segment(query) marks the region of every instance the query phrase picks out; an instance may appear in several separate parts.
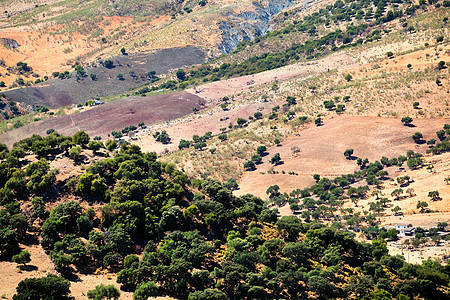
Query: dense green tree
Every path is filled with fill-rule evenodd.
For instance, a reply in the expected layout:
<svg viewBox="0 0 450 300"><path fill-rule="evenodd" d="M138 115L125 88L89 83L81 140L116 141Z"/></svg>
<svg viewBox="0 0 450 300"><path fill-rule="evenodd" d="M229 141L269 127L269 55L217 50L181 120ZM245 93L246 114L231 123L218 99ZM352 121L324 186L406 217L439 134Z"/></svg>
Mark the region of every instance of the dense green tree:
<svg viewBox="0 0 450 300"><path fill-rule="evenodd" d="M279 219L278 220L276 224L278 229L286 231L288 235L289 240L295 240L297 239L299 234L303 229L301 222L297 217L293 216L284 216Z"/></svg>
<svg viewBox="0 0 450 300"><path fill-rule="evenodd" d="M91 141L88 143L88 147L91 151L92 149L95 154L99 149L103 147L103 145L99 142L95 141Z"/></svg>
<svg viewBox="0 0 450 300"><path fill-rule="evenodd" d="M168 134L165 130L164 130L160 132L156 132L153 136L157 142L161 142L162 144L166 144L170 143L171 139Z"/></svg>
<svg viewBox="0 0 450 300"><path fill-rule="evenodd" d="M244 169L247 170L254 170L255 168L255 163L252 161L248 161L244 163Z"/></svg>
<svg viewBox="0 0 450 300"><path fill-rule="evenodd" d="M146 300L151 297L157 296L158 294L158 288L156 284L152 281L148 281L137 286L137 287L133 294L133 300Z"/></svg>
<svg viewBox="0 0 450 300"><path fill-rule="evenodd" d="M111 60L105 60L103 63L103 64L106 68L110 69L115 67L114 64L115 63Z"/></svg>
<svg viewBox="0 0 450 300"><path fill-rule="evenodd" d="M92 225L88 217L82 215L76 220L78 231L79 231L84 234L88 234L92 229Z"/></svg>
<svg viewBox="0 0 450 300"><path fill-rule="evenodd" d="M422 133L418 132L414 133L412 136L412 140L413 138L414 142L419 143L421 142L423 137Z"/></svg>
<svg viewBox="0 0 450 300"><path fill-rule="evenodd" d="M430 200L436 201L440 199L439 192L435 190L434 191L430 191L428 194L428 197L432 199Z"/></svg>
<svg viewBox="0 0 450 300"><path fill-rule="evenodd" d="M5 144L1 143L0 144L0 159L5 159L7 156L9 152L9 150L7 146Z"/></svg>
<svg viewBox="0 0 450 300"><path fill-rule="evenodd" d="M226 300L227 298L226 294L219 290L215 289L206 289L202 291L197 291L189 294L188 300Z"/></svg>
<svg viewBox="0 0 450 300"><path fill-rule="evenodd" d="M100 285L95 287L95 289L88 291L87 294L88 299L99 300L108 300L112 299L116 300L119 299L120 295L120 291L113 285L108 285L106 286L102 284Z"/></svg>
<svg viewBox="0 0 450 300"><path fill-rule="evenodd" d="M86 132L82 131L78 131L72 138L73 143L74 143L83 147L89 143L90 138L88 134Z"/></svg>
<svg viewBox="0 0 450 300"><path fill-rule="evenodd" d="M261 112L257 112L255 113L254 114L254 118L257 119L261 119L263 115Z"/></svg>
<svg viewBox="0 0 450 300"><path fill-rule="evenodd" d="M31 261L30 253L26 250L22 251L18 254L17 254L12 257L12 261L18 264L22 264L24 266Z"/></svg>
<svg viewBox="0 0 450 300"><path fill-rule="evenodd" d="M281 158L279 153L277 153L271 158L270 163L276 165L277 165L281 162Z"/></svg>
<svg viewBox="0 0 450 300"><path fill-rule="evenodd" d="M337 287L330 283L328 279L320 276L312 276L308 278L308 285L309 289L318 294L319 294L319 296L328 298L332 298L336 297L339 293L339 291Z"/></svg>
<svg viewBox="0 0 450 300"><path fill-rule="evenodd" d="M13 300L28 300L43 299L56 300L69 299L70 289L70 282L64 278L54 275L50 274L46 277L36 278L28 278L21 281L18 285L16 289L16 293L13 297Z"/></svg>
<svg viewBox="0 0 450 300"><path fill-rule="evenodd" d="M409 126L412 122L413 120L412 118L407 116L408 117L403 117L401 120L401 121L405 126Z"/></svg>
<svg viewBox="0 0 450 300"><path fill-rule="evenodd" d="M196 149L201 150L207 146L206 142L199 142L195 144L194 147Z"/></svg>
<svg viewBox="0 0 450 300"><path fill-rule="evenodd" d="M237 121L238 126L241 127L246 123L247 123L247 120L242 118L238 118Z"/></svg>
<svg viewBox="0 0 450 300"><path fill-rule="evenodd" d="M354 152L354 150L352 149L347 149L346 151L345 149L344 156L348 159L350 159L352 156Z"/></svg>
<svg viewBox="0 0 450 300"><path fill-rule="evenodd" d="M323 125L323 122L321 118L319 117L315 119L315 124L316 126L320 126Z"/></svg>
<svg viewBox="0 0 450 300"><path fill-rule="evenodd" d="M267 149L266 146L265 146L261 145L263 146L258 146L257 150L257 154L261 156L262 156L266 153Z"/></svg>
<svg viewBox="0 0 450 300"><path fill-rule="evenodd" d="M185 80L186 74L184 70L180 69L178 71L177 69L176 76L179 79L177 80L183 81Z"/></svg>
<svg viewBox="0 0 450 300"><path fill-rule="evenodd" d="M436 134L440 141L443 141L445 138L445 130L440 130L436 132Z"/></svg>
<svg viewBox="0 0 450 300"><path fill-rule="evenodd" d="M79 146L74 147L70 148L69 152L69 156L73 159L78 159L82 151L81 147Z"/></svg>

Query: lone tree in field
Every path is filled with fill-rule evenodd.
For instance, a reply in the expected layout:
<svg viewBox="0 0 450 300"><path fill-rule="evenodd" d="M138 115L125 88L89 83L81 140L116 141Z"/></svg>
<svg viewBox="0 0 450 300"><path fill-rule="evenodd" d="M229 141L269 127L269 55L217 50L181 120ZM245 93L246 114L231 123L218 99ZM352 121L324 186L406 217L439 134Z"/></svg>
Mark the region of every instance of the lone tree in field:
<svg viewBox="0 0 450 300"><path fill-rule="evenodd" d="M104 63L103 63L106 68L110 69L114 67L114 62L111 60L105 60Z"/></svg>
<svg viewBox="0 0 450 300"><path fill-rule="evenodd" d="M421 143L422 141L423 136L422 133L418 132L416 132L412 135L412 139L413 139L415 143Z"/></svg>
<svg viewBox="0 0 450 300"><path fill-rule="evenodd" d="M417 209L420 209L420 212L424 212L426 207L428 207L428 203L424 201L418 201L417 205Z"/></svg>
<svg viewBox="0 0 450 300"><path fill-rule="evenodd" d="M436 191L431 191L428 193L428 197L432 198L431 199L431 200L436 201L440 199L439 192L435 190Z"/></svg>
<svg viewBox="0 0 450 300"><path fill-rule="evenodd" d="M351 159L352 156L354 152L354 149L347 149L346 151L345 149L344 155L347 159Z"/></svg>
<svg viewBox="0 0 450 300"><path fill-rule="evenodd" d="M257 154L261 155L262 156L266 153L267 149L266 146L262 145L263 146L259 146L257 149Z"/></svg>
<svg viewBox="0 0 450 300"><path fill-rule="evenodd" d="M390 210L394 213L394 216L397 212L401 211L401 209L398 205L396 206Z"/></svg>
<svg viewBox="0 0 450 300"><path fill-rule="evenodd" d="M270 163L276 165L277 165L281 162L281 158L279 153L277 153L271 158Z"/></svg>
<svg viewBox="0 0 450 300"><path fill-rule="evenodd" d="M238 118L237 121L238 126L241 127L246 123L247 123L247 120L242 118Z"/></svg>
<svg viewBox="0 0 450 300"><path fill-rule="evenodd" d="M323 123L321 118L319 116L316 120L315 118L315 125L317 126L321 126Z"/></svg>
<svg viewBox="0 0 450 300"><path fill-rule="evenodd" d="M157 142L162 142L160 143L166 144L170 143L171 138L169 137L168 133L164 130L161 132L156 132L153 136Z"/></svg>
<svg viewBox="0 0 450 300"><path fill-rule="evenodd" d="M408 188L406 191L407 194L408 192L409 197L413 197L415 196L415 192L413 188Z"/></svg>
<svg viewBox="0 0 450 300"><path fill-rule="evenodd" d="M410 126L410 124L411 124L413 120L412 118L408 116L409 117L403 117L401 120L401 121L404 125L405 126Z"/></svg>
<svg viewBox="0 0 450 300"><path fill-rule="evenodd" d="M444 180L446 183L448 186L450 183L450 176L446 177Z"/></svg>
<svg viewBox="0 0 450 300"><path fill-rule="evenodd" d="M352 79L353 78L352 75L348 74L344 77L346 81L350 82Z"/></svg>
<svg viewBox="0 0 450 300"><path fill-rule="evenodd" d="M413 108L416 109L418 109L420 104L419 102L414 102L413 104Z"/></svg>
<svg viewBox="0 0 450 300"><path fill-rule="evenodd" d="M244 165L244 169L247 170L254 170L255 168L255 163L252 161L247 161Z"/></svg>
<svg viewBox="0 0 450 300"><path fill-rule="evenodd" d="M445 68L445 61L440 61L438 64L438 70L441 70Z"/></svg>
<svg viewBox="0 0 450 300"><path fill-rule="evenodd" d="M396 189L391 193L392 194L390 195L395 197L395 200L399 200L400 199L400 195L404 192L403 191L402 189Z"/></svg>
<svg viewBox="0 0 450 300"><path fill-rule="evenodd" d="M260 155L253 155L251 159L251 162L252 160L255 164L259 164L262 163L262 159Z"/></svg>
<svg viewBox="0 0 450 300"><path fill-rule="evenodd" d="M31 261L30 254L27 250L23 250L25 251L22 251L18 254L13 256L12 259L12 261L18 264L22 264L24 268L28 262L29 263Z"/></svg>

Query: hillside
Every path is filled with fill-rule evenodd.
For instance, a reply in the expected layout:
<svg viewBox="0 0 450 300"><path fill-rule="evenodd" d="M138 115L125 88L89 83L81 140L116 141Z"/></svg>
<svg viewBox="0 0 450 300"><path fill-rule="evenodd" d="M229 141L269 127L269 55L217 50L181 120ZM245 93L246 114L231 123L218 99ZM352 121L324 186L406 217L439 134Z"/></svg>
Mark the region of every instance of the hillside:
<svg viewBox="0 0 450 300"><path fill-rule="evenodd" d="M449 1L307 0L207 0L203 1L147 0L142 1L2 0L0 4L0 265L0 296L5 299L346 299L448 299L450 294L450 269L448 263L450 247L450 84Z"/></svg>
<svg viewBox="0 0 450 300"><path fill-rule="evenodd" d="M2 44L2 63L0 73L5 74L7 67L12 66L21 61L27 63L33 70L34 77L42 79L56 71L66 71L78 61L86 65L120 54L122 47L130 54L149 53L155 50L193 46L200 49L211 58L230 51L244 39L251 39L267 32L271 17L292 4L292 0L275 1L266 0L255 3L248 1L199 1L163 1L150 0L142 1L120 1L113 3L103 0L89 1L80 5L79 1L53 1L43 2L7 0L1 2L0 6L3 16L0 25L0 37L14 42ZM11 75L1 79L9 86L13 86L18 76ZM32 77L24 80L34 82ZM171 59L177 59L175 54Z"/></svg>
<svg viewBox="0 0 450 300"><path fill-rule="evenodd" d="M58 284L58 289L50 291L40 287L37 291L44 296L56 292L64 296L71 294L80 299L99 282L108 284L116 277L100 275L106 270L117 274L116 281L120 284L125 299L133 292L134 298L145 299L150 296L169 295L179 298L212 297L223 299L235 297L266 298L277 298L280 293L288 297L360 298L369 289L374 296L380 293L386 296L397 295L429 297L444 299L448 296L448 269L435 261L420 265L407 263L401 256L389 256L383 231L370 231L372 244L356 241L351 233L333 229L318 222L302 221L294 216L277 217L277 211L265 207L263 199L248 194L237 197L225 186L212 180L191 180L172 165L160 162L153 153L143 154L138 147L124 145L118 151L108 142L108 150L98 151L93 140L88 145L93 151L85 149L90 137L81 131L70 138L54 132L43 139L37 136L20 142L10 152L3 148L1 200L2 246L1 257L6 260L23 249L29 250L28 259L12 258L21 263L20 272L44 278L31 280L34 286ZM18 282L25 277L5 273L0 282L5 296L10 298L13 291L9 288L18 284L17 295L26 295L36 288ZM12 272L12 264L0 261L5 272ZM336 205L336 197L328 197L327 205ZM56 275L41 275L57 273L68 279L74 284ZM327 185L324 177L316 186ZM45 250L45 254L35 247L37 243ZM356 176L370 176L364 170ZM377 166L370 163L368 171ZM84 171L77 167L82 162ZM52 260L55 270L51 266L48 257ZM70 150L64 147L74 144Z"/></svg>

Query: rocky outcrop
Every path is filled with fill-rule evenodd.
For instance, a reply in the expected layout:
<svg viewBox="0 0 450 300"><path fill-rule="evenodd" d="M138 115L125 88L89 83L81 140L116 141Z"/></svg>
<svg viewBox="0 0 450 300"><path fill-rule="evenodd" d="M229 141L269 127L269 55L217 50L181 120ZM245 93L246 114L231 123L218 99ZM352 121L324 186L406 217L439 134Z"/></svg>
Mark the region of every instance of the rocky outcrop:
<svg viewBox="0 0 450 300"><path fill-rule="evenodd" d="M16 40L7 38L0 38L0 43L3 44L7 47L14 49L19 47L20 46L18 42Z"/></svg>
<svg viewBox="0 0 450 300"><path fill-rule="evenodd" d="M253 3L254 9L251 11L242 12L237 14L229 13L227 16L227 21L222 22L219 27L222 32L222 41L219 45L219 50L224 53L229 53L234 50L239 43L245 40L250 40L265 34L269 29L269 24L272 17L284 9L292 5L297 0L268 0L265 4Z"/></svg>

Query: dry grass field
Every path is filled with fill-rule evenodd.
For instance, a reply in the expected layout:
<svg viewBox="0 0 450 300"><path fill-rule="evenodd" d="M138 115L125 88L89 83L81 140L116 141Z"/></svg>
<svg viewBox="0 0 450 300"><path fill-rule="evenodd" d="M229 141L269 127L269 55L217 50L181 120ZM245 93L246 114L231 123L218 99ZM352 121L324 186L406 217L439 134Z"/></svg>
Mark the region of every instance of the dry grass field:
<svg viewBox="0 0 450 300"><path fill-rule="evenodd" d="M263 198L267 198L265 192L268 187L275 184L279 185L281 192L290 192L294 189L308 187L315 183L312 176L317 173L323 177L332 178L353 172L359 169L355 160L347 160L343 154L345 150L350 148L354 149L354 157L367 158L372 162L384 156L391 158L403 155L409 150L425 154L428 145L417 146L410 136L417 131L423 132L424 137L431 138L435 136L435 132L441 128L445 123L449 123L450 119L418 119L414 122L416 126L412 128L403 126L399 118L362 117L344 116L324 120L324 125L319 127L312 125L305 129L298 132L297 136L290 137L283 141L281 146L274 146L268 149L268 155L263 159L263 163L254 171L245 172L240 181L240 188L236 194L252 193ZM279 153L284 163L274 167L268 162L275 153ZM293 147L299 148L301 152L293 153ZM269 169L278 172L278 174L268 174ZM292 171L299 175L287 175Z"/></svg>

